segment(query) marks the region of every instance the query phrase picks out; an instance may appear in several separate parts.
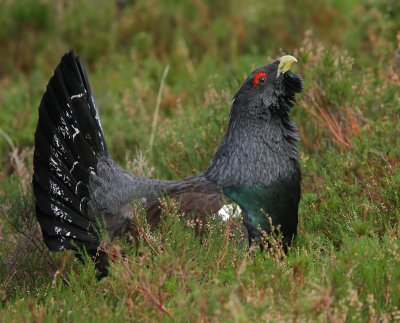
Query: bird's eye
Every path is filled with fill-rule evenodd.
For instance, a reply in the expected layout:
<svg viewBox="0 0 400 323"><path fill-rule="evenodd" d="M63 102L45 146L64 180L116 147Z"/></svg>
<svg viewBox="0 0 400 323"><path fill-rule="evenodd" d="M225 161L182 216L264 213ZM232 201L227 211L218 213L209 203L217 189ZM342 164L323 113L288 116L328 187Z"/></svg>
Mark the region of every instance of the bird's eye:
<svg viewBox="0 0 400 323"><path fill-rule="evenodd" d="M255 87L260 84L264 84L266 82L267 78L267 74L264 72L259 72L254 76L253 81L253 87Z"/></svg>

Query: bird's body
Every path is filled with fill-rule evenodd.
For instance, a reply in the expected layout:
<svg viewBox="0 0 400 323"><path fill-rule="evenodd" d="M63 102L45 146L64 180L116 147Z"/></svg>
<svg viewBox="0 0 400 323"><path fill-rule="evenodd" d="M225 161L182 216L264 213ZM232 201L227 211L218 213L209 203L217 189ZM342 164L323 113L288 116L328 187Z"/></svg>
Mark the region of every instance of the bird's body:
<svg viewBox="0 0 400 323"><path fill-rule="evenodd" d="M294 62L286 57L256 70L251 74L234 97L228 130L209 167L204 173L178 181L171 181L142 178L128 173L118 166L108 154L97 110L86 73L80 60L71 52L64 56L49 83L39 109L39 121L35 136L34 174L33 183L36 202L36 214L42 229L44 240L51 251L84 248L94 255L100 243L98 225L102 222L110 239L132 227L133 209L131 205L133 200L140 202L147 213L148 222L152 225L157 225L160 218L160 197L165 196L178 200L182 212L204 218L219 211L227 200L237 203L244 212L244 224L250 241L258 238L260 229L271 233L270 224L280 229L287 247L296 233L298 216L297 212L300 195L300 170L295 143L298 139L296 127L289 117L296 93L302 91L302 80L286 69Z"/></svg>

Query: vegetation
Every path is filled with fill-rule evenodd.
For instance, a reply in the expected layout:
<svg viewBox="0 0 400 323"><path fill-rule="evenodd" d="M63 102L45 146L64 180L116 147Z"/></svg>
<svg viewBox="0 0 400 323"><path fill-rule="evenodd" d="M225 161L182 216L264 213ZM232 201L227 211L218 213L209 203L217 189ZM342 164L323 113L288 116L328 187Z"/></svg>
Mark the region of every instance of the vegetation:
<svg viewBox="0 0 400 323"><path fill-rule="evenodd" d="M0 321L81 321L169 320L290 321L360 321L383 322L400 319L400 90L400 2L396 0L264 1L173 1L141 0L95 1L1 0L0 5L0 166ZM206 168L226 129L231 98L249 72L284 53L300 58L296 71L304 78L305 87L292 114L301 132L300 152L303 175L299 235L289 254L284 256L276 243L270 251L246 250L232 239L225 223L211 222L204 237L196 237L191 223L182 222L173 201L165 201L163 225L154 233L141 223L143 237L136 246L127 238L106 247L113 259L110 276L97 282L92 264L79 263L71 253L50 254L43 244L35 217L31 187L33 142L39 103L53 69L64 52L73 47L87 64L110 152L117 161L135 173L169 179L186 177ZM166 80L155 130L154 145L150 146L151 126L162 74L168 64L170 68Z"/></svg>

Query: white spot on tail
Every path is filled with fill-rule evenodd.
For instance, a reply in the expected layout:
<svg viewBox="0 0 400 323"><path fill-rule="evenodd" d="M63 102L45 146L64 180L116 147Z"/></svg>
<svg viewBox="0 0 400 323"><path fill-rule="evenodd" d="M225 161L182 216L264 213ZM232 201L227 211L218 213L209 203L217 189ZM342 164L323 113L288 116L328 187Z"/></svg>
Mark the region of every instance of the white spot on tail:
<svg viewBox="0 0 400 323"><path fill-rule="evenodd" d="M64 196L62 189L55 183L54 182L50 182L50 186L51 192L55 195L62 197Z"/></svg>
<svg viewBox="0 0 400 323"><path fill-rule="evenodd" d="M81 131L77 128L73 126L75 125L71 125L71 126L74 130L74 132L72 136L73 141L74 140L76 135L78 135L80 132Z"/></svg>
<svg viewBox="0 0 400 323"><path fill-rule="evenodd" d="M78 187L81 183L82 184L84 183L82 181L78 181L78 183L76 185L75 190L75 194L78 194Z"/></svg>
<svg viewBox="0 0 400 323"><path fill-rule="evenodd" d="M69 214L64 211L57 206L53 204L51 204L51 209L54 214L58 217L71 223L72 223L72 220Z"/></svg>
<svg viewBox="0 0 400 323"><path fill-rule="evenodd" d="M50 180L50 190L53 196L57 196L62 198L65 202L71 202L71 201L65 194L65 193L61 187L56 183Z"/></svg>
<svg viewBox="0 0 400 323"><path fill-rule="evenodd" d="M82 205L85 201L86 199L88 202L89 199L85 197L83 197L80 202L79 207L81 213L83 214L82 207Z"/></svg>
<svg viewBox="0 0 400 323"><path fill-rule="evenodd" d="M61 117L60 120L60 125L58 127L59 132L63 135L64 138L70 138L70 136L69 132L68 127L64 119L64 118Z"/></svg>
<svg viewBox="0 0 400 323"><path fill-rule="evenodd" d="M79 98L85 95L85 93L78 93L80 94L72 95L70 99L72 100L76 98Z"/></svg>
<svg viewBox="0 0 400 323"><path fill-rule="evenodd" d="M71 170L70 171L71 174L74 169L75 165L79 164L78 163L78 161L75 161L72 166Z"/></svg>

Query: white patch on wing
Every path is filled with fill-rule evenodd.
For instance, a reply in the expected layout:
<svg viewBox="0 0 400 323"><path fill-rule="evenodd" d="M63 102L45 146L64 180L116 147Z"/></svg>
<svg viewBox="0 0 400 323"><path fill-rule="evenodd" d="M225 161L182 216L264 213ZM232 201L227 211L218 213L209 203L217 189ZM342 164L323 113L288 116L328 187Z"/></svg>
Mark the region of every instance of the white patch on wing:
<svg viewBox="0 0 400 323"><path fill-rule="evenodd" d="M239 205L235 204L226 204L218 211L218 215L220 216L223 221L228 221L231 216L234 218L235 218L241 215L242 211Z"/></svg>

